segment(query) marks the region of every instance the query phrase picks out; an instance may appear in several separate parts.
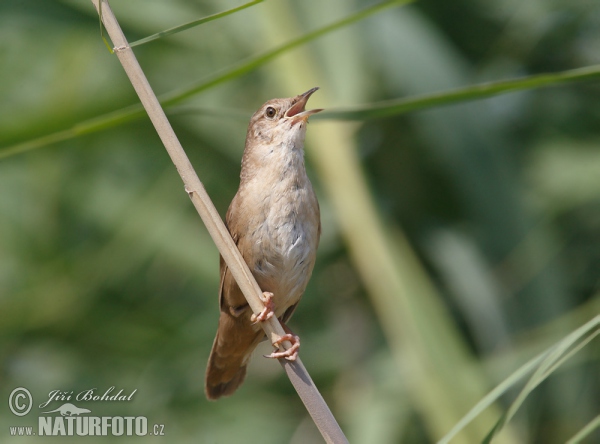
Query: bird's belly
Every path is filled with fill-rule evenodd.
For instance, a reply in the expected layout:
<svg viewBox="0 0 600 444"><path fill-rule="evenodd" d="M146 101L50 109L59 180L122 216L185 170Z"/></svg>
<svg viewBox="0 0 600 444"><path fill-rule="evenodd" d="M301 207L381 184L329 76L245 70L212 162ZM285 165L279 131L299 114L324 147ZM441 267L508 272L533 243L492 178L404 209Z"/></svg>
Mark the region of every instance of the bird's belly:
<svg viewBox="0 0 600 444"><path fill-rule="evenodd" d="M250 266L261 290L273 292L277 318L281 316L287 308L298 302L302 295L307 285L314 266L318 241L318 215L314 215L314 207L304 208L295 201L288 211L268 211L264 220L253 234L253 257L258 259Z"/></svg>

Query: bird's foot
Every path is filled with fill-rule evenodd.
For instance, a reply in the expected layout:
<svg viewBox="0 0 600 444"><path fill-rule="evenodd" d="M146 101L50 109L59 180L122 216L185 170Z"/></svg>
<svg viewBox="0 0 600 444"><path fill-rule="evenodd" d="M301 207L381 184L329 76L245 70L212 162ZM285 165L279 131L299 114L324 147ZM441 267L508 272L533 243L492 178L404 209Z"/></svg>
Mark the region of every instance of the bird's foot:
<svg viewBox="0 0 600 444"><path fill-rule="evenodd" d="M276 359L280 358L284 358L290 361L295 361L298 356L298 351L300 347L300 340L299 336L293 334L287 333L274 342L273 341L273 346L276 346L287 340L292 344L290 348L286 350L282 351L275 351L268 355L264 355L264 357Z"/></svg>
<svg viewBox="0 0 600 444"><path fill-rule="evenodd" d="M261 299L265 305L263 309L260 313L251 315L251 321L254 325L259 322L263 322L273 317L275 308L274 304L272 300L274 294L270 292L263 292Z"/></svg>

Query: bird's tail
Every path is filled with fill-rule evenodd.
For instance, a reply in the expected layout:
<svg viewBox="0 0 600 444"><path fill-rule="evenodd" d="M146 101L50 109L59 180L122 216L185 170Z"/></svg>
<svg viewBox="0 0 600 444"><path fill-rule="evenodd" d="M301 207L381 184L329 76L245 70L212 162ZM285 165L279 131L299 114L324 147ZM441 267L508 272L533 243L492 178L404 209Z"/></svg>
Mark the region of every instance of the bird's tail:
<svg viewBox="0 0 600 444"><path fill-rule="evenodd" d="M252 331L245 335L240 336L235 334L240 332L228 331L227 321L223 322L224 320L222 315L219 323L219 327L212 348L208 362L205 380L205 389L206 395L209 400L215 400L223 396L232 395L243 382L246 374L247 365L250 355L256 346L260 341L260 337Z"/></svg>

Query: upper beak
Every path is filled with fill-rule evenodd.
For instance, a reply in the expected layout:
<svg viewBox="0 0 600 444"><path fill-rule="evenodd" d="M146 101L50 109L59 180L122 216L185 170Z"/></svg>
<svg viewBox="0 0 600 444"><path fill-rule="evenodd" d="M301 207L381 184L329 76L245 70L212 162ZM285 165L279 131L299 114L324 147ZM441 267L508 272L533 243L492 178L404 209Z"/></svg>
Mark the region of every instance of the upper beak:
<svg viewBox="0 0 600 444"><path fill-rule="evenodd" d="M313 93L319 89L318 87L315 87L298 96L298 100L286 113L286 117L295 117L294 121L300 120L305 121L313 114L318 113L324 109L319 109L305 110L305 106L308 100Z"/></svg>

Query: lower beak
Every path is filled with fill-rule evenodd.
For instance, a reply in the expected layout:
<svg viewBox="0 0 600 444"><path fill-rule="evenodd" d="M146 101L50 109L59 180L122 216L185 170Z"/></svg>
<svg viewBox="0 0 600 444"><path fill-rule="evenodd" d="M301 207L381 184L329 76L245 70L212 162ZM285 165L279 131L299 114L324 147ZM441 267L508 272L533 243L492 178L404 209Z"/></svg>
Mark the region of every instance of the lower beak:
<svg viewBox="0 0 600 444"><path fill-rule="evenodd" d="M306 122L310 116L319 112L323 111L323 109L313 109L311 110L307 110L297 114L293 116L294 123L299 122L297 121L302 121Z"/></svg>
<svg viewBox="0 0 600 444"><path fill-rule="evenodd" d="M305 110L306 103L312 94L320 88L316 87L298 96L298 100L286 113L286 117L290 118L294 118L293 124L300 121L307 121L309 117L313 114L320 112L322 109Z"/></svg>

